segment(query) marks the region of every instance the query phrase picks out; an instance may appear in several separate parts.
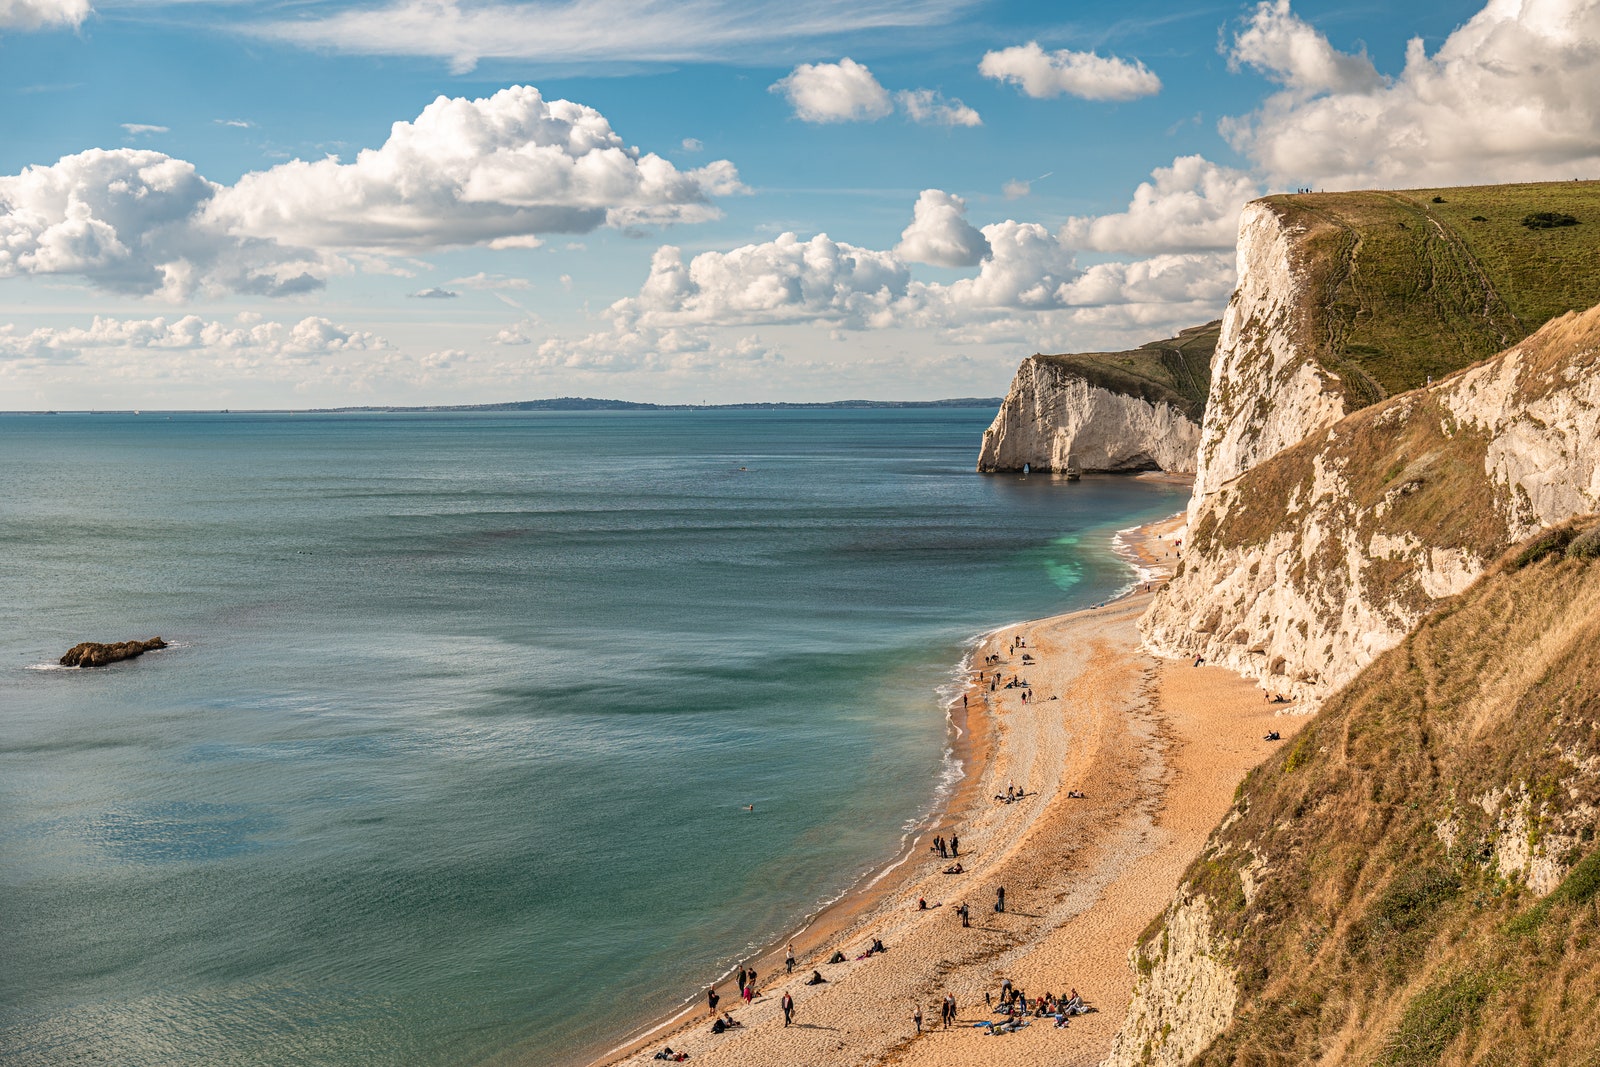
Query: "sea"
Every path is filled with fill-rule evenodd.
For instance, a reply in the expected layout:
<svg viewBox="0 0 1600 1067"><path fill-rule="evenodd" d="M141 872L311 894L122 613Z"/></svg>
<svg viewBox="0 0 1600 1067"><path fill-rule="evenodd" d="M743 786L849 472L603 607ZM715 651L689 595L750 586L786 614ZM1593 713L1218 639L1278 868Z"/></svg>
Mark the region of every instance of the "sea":
<svg viewBox="0 0 1600 1067"><path fill-rule="evenodd" d="M982 476L972 470L992 409L332 414L159 413L0 415L0 1061L10 1065L579 1064L692 998L748 954L792 934L822 907L892 863L958 779L948 707L962 660L982 632L1103 601L1133 579L1112 543L1115 531L1183 508L1182 487L1125 477ZM172 647L99 670L55 665L73 643L159 635Z"/></svg>

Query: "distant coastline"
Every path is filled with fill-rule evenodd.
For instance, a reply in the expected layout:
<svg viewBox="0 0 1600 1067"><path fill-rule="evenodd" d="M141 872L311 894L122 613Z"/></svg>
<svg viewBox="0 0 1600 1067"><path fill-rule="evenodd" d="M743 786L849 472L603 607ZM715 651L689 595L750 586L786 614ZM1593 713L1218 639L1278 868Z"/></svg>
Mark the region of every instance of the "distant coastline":
<svg viewBox="0 0 1600 1067"><path fill-rule="evenodd" d="M27 410L0 411L4 415L98 414L273 414L436 413L560 411L699 411L708 410L753 411L924 409L999 407L1003 399L997 396L956 398L922 401L847 400L824 402L759 402L716 404L664 404L584 397L566 397L482 404L401 406L397 405L377 405L298 409L277 408L263 409L98 409L83 411Z"/></svg>

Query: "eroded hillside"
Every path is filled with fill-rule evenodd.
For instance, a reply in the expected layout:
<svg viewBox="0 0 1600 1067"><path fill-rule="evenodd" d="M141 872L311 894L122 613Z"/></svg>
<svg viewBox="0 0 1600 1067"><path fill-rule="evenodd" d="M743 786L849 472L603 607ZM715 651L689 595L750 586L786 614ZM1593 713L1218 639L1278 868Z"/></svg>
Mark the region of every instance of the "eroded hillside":
<svg viewBox="0 0 1600 1067"><path fill-rule="evenodd" d="M1190 869L1179 895L1130 956L1141 977L1111 1065L1285 1063L1571 1065L1600 1063L1600 852L1594 847L1600 792L1600 523L1590 517L1546 533L1502 558L1479 583L1441 608L1337 695L1294 740L1245 779L1233 809Z"/></svg>

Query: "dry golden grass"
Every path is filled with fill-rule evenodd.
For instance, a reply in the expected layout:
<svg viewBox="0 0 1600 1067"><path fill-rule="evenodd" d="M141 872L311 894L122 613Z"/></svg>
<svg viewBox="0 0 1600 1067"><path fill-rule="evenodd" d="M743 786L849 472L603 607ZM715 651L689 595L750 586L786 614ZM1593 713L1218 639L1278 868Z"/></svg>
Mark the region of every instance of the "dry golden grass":
<svg viewBox="0 0 1600 1067"><path fill-rule="evenodd" d="M1591 851L1600 792L1600 563L1579 547L1591 517L1532 553L1512 551L1478 584L1446 605L1333 699L1294 742L1247 777L1231 821L1187 875L1211 900L1245 994L1235 1020L1198 1060L1205 1064L1364 1063L1409 1067L1422 1064L1600 1065L1600 852ZM1526 833L1537 848L1560 826L1580 841L1556 857L1569 872L1560 888L1541 901L1496 866L1497 825L1476 799L1506 788L1528 791L1534 813ZM1247 905L1237 872L1255 856L1266 862ZM1453 825L1453 844L1437 827Z"/></svg>

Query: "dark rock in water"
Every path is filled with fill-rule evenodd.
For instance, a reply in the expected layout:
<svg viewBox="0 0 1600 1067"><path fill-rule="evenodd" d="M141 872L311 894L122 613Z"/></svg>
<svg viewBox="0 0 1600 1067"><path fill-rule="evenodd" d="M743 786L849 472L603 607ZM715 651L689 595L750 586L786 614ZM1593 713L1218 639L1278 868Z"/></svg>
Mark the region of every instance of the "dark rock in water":
<svg viewBox="0 0 1600 1067"><path fill-rule="evenodd" d="M146 652L165 648L168 644L159 636L143 641L136 640L110 644L91 642L80 643L67 652L59 661L62 666L96 667L139 656Z"/></svg>

